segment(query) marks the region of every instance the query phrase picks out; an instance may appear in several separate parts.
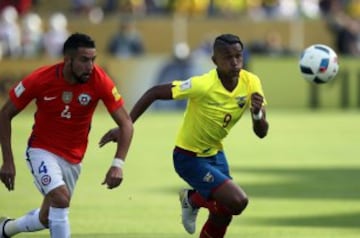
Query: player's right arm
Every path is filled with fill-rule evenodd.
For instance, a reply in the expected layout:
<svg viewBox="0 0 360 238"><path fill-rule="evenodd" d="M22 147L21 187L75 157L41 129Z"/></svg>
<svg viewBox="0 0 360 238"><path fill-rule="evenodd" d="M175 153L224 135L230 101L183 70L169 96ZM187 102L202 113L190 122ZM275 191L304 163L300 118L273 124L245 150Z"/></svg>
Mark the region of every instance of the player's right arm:
<svg viewBox="0 0 360 238"><path fill-rule="evenodd" d="M1 109L0 114L0 142L2 151L3 163L0 169L0 179L4 184L9 191L14 190L15 180L16 171L14 162L12 149L11 144L11 120L20 112L10 100L8 100Z"/></svg>
<svg viewBox="0 0 360 238"><path fill-rule="evenodd" d="M169 100L173 99L172 95L172 91L171 88L173 87L171 83L167 84L165 84L154 86L145 92L142 96L135 104L130 113L130 117L134 123L147 109L154 101L159 100Z"/></svg>
<svg viewBox="0 0 360 238"><path fill-rule="evenodd" d="M172 94L172 89L173 85L170 83L168 84L156 85L146 91L141 97L135 104L130 113L130 116L133 122L134 123L147 109L154 101L159 100L171 100L173 99ZM119 133L118 132L119 128L113 128L103 135L99 142L100 147L104 146L107 143L111 141L115 142Z"/></svg>

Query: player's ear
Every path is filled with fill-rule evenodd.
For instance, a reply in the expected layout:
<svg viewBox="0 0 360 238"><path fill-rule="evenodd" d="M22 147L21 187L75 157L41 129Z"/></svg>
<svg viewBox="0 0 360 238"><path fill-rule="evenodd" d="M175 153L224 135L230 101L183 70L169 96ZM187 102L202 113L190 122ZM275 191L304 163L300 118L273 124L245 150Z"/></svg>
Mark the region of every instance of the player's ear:
<svg viewBox="0 0 360 238"><path fill-rule="evenodd" d="M71 61L72 57L70 55L66 54L64 56L64 62L66 63Z"/></svg>
<svg viewBox="0 0 360 238"><path fill-rule="evenodd" d="M217 63L216 64L216 59L214 55L211 57L211 58L214 64L216 65Z"/></svg>

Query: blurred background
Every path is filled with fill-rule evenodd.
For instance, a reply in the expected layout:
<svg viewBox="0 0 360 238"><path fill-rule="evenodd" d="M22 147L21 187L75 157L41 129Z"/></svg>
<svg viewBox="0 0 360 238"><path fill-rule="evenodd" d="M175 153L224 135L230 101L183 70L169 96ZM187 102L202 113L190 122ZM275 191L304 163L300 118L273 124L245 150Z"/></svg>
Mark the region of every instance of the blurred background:
<svg viewBox="0 0 360 238"><path fill-rule="evenodd" d="M126 106L130 108L142 93L152 85L178 79L184 80L192 75L203 73L213 67L211 60L212 42L215 36L224 33L238 34L245 44L245 67L259 76L263 83L265 93L269 102L269 108L360 108L360 70L356 61L360 55L360 0L354 0L120 0L0 0L0 105L4 101L11 86L37 67L62 60L61 50L63 43L69 34L76 32L83 32L91 35L96 41L98 53L97 63L106 69L118 86L126 101ZM327 44L339 54L340 71L336 79L327 85L312 85L302 79L298 67L299 53L306 47L315 43ZM168 104L155 103L154 109L176 110L185 107L183 102Z"/></svg>

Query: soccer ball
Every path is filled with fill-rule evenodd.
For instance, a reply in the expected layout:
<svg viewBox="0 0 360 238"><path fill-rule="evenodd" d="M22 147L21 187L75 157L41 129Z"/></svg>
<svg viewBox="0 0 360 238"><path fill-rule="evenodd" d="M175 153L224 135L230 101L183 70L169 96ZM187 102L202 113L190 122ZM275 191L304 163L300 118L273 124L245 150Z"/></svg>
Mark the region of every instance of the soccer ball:
<svg viewBox="0 0 360 238"><path fill-rule="evenodd" d="M338 60L337 55L333 49L326 45L320 44L314 44L305 49L301 54L299 62L300 71L304 79L313 83L317 84L321 84L326 83L330 81L337 75L339 68Z"/></svg>

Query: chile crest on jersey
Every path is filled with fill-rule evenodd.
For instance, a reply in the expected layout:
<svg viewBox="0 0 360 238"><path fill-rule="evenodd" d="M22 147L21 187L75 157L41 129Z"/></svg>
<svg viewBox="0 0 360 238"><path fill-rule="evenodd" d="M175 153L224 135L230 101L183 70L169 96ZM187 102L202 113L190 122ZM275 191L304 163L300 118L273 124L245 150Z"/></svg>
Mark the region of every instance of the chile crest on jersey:
<svg viewBox="0 0 360 238"><path fill-rule="evenodd" d="M73 97L73 93L69 91L64 91L62 94L62 100L65 104L69 104L71 101Z"/></svg>
<svg viewBox="0 0 360 238"><path fill-rule="evenodd" d="M88 105L91 100L91 96L85 93L81 93L78 98L78 102L82 105L84 106Z"/></svg>

